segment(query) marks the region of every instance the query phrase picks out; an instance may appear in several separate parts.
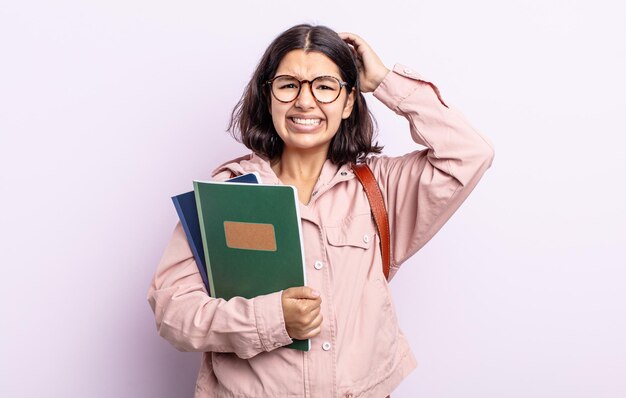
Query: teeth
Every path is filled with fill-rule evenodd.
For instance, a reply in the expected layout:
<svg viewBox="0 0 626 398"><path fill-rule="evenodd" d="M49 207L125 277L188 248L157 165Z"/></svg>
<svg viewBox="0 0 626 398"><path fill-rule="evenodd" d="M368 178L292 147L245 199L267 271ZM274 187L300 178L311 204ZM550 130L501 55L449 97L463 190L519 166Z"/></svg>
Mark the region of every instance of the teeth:
<svg viewBox="0 0 626 398"><path fill-rule="evenodd" d="M321 121L320 119L308 119L296 118L292 118L292 119L296 124L309 125L319 125Z"/></svg>

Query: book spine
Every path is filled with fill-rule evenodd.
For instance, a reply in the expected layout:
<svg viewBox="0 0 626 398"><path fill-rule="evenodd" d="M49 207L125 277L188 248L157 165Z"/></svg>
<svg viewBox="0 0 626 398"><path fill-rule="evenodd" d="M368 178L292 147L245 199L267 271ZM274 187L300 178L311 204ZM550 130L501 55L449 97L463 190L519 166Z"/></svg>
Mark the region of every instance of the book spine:
<svg viewBox="0 0 626 398"><path fill-rule="evenodd" d="M196 203L198 212L198 216L201 232L205 257L205 263L207 275L209 283L209 292L212 297L216 298L215 292L216 292L214 284L212 275L211 266L207 242L206 232L204 226L205 225L203 215L202 207L200 197L199 188L199 184L194 181L194 194L196 199Z"/></svg>
<svg viewBox="0 0 626 398"><path fill-rule="evenodd" d="M197 243L192 233L188 218L190 215L186 213L179 197L175 195L172 199L174 205L180 221L187 238L191 250L202 278L204 284L208 293L210 290L209 283L203 259L198 250Z"/></svg>

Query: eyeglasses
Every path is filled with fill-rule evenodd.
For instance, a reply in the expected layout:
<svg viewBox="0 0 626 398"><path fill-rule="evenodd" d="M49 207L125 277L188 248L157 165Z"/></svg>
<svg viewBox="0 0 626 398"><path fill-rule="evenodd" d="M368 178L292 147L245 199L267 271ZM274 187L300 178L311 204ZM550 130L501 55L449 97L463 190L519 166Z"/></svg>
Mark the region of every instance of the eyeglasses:
<svg viewBox="0 0 626 398"><path fill-rule="evenodd" d="M349 85L345 82L342 82L338 79L332 76L321 76L317 77L312 80L298 80L296 77L288 75L279 75L266 82L271 88L272 95L280 102L287 103L294 101L299 95L301 91L303 83L308 83L310 91L317 102L325 104L334 102L339 97L342 87Z"/></svg>

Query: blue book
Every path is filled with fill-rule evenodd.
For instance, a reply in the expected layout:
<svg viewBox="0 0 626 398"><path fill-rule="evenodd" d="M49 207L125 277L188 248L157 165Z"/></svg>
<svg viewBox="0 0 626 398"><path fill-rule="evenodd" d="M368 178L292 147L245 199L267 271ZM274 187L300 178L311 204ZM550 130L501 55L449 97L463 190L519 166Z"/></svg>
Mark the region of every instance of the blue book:
<svg viewBox="0 0 626 398"><path fill-rule="evenodd" d="M209 281L206 270L206 263L199 221L195 195L194 191L191 191L171 197L185 233L200 273L208 293L210 294ZM246 183L257 184L261 182L258 173L249 173L227 180L231 182Z"/></svg>

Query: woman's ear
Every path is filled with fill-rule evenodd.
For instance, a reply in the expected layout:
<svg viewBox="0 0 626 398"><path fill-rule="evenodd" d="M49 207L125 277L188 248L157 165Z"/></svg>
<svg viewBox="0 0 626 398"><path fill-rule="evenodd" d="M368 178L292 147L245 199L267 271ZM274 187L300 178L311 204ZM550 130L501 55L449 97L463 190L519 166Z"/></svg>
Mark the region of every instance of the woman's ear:
<svg viewBox="0 0 626 398"><path fill-rule="evenodd" d="M342 113L342 119L345 119L349 118L353 109L354 104L356 96L356 91L357 90L353 89L348 96Z"/></svg>

